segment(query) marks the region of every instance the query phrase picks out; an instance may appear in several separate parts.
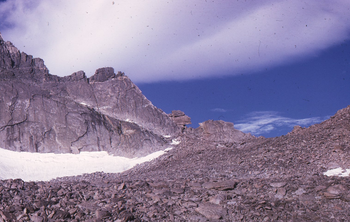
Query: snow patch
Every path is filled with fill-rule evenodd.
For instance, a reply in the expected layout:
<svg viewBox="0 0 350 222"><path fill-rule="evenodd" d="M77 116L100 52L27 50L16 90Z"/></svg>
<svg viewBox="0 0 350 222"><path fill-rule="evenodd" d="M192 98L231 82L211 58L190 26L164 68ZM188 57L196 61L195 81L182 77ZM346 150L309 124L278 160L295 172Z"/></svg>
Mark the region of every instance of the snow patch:
<svg viewBox="0 0 350 222"><path fill-rule="evenodd" d="M125 122L133 123L135 122L131 120L127 118L126 120L125 118Z"/></svg>
<svg viewBox="0 0 350 222"><path fill-rule="evenodd" d="M86 106L88 105L84 102L79 102L79 104Z"/></svg>
<svg viewBox="0 0 350 222"><path fill-rule="evenodd" d="M125 171L135 166L135 165L150 161L162 155L171 149L171 147L163 151L158 151L141 158L129 158L109 155L106 151L98 152L82 152L79 154L63 154L41 153L17 152L0 148L0 179L13 179L20 178L25 181L47 181L59 177L81 175L85 173L103 172L108 173L117 173Z"/></svg>
<svg viewBox="0 0 350 222"><path fill-rule="evenodd" d="M333 169L331 169L323 173L324 175L329 176L333 176L348 177L350 174L350 169L345 169L345 170L340 167Z"/></svg>
<svg viewBox="0 0 350 222"><path fill-rule="evenodd" d="M169 144L173 145L177 145L181 143L181 140L177 139L173 139L171 143Z"/></svg>
<svg viewBox="0 0 350 222"><path fill-rule="evenodd" d="M164 138L170 138L172 136L170 135L163 135Z"/></svg>

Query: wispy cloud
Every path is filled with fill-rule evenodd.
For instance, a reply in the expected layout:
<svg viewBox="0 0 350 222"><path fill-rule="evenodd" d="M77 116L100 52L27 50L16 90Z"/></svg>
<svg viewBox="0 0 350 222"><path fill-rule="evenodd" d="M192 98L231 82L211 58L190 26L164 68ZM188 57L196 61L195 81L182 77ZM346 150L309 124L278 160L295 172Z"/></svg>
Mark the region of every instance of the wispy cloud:
<svg viewBox="0 0 350 222"><path fill-rule="evenodd" d="M210 110L213 112L217 112L224 113L229 111L227 109L219 108L215 108Z"/></svg>
<svg viewBox="0 0 350 222"><path fill-rule="evenodd" d="M268 133L281 127L288 127L292 128L296 125L303 126L303 127L312 125L313 124L319 123L328 118L329 117L320 118L322 117L316 117L297 119L286 117L281 116L278 112L268 111L261 111L259 112L253 112L247 115L245 119L239 121L235 124L235 128L242 131L246 133L251 133L254 135L258 136L263 134Z"/></svg>
<svg viewBox="0 0 350 222"><path fill-rule="evenodd" d="M20 50L44 59L51 73L58 75L68 75L79 70L85 70L88 76L93 74L98 67L111 66L118 70L124 71L136 82L147 82L163 80L179 80L201 78L225 73L238 74L293 61L298 58L309 56L340 42L349 37L350 0L337 0L281 1L277 0L255 1L227 1L223 0L213 1L192 0L162 1L156 0L144 1L134 0L122 1L100 0L57 0L53 1L39 0L8 0L0 3L0 29L5 39L13 42Z"/></svg>

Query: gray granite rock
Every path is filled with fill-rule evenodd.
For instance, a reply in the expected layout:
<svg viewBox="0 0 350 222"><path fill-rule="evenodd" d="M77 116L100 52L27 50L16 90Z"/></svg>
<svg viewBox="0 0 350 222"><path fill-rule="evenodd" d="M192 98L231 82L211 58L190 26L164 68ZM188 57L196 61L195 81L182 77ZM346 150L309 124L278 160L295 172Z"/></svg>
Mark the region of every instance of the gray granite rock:
<svg viewBox="0 0 350 222"><path fill-rule="evenodd" d="M186 124L187 125L191 124L191 118L184 113L183 111L177 110L173 110L172 113L169 114L169 116L178 126L182 128L186 128Z"/></svg>
<svg viewBox="0 0 350 222"><path fill-rule="evenodd" d="M201 203L198 208L195 209L195 211L205 216L207 219L212 220L217 220L221 219L226 216L226 210L222 207L216 204L210 203Z"/></svg>
<svg viewBox="0 0 350 222"><path fill-rule="evenodd" d="M41 59L35 59L21 52L10 42L5 42L0 36L0 147L11 150L36 152L75 153L82 151L106 151L112 154L130 157L143 156L152 152L167 148L171 139L179 133L180 129L167 114L153 105L131 81L124 73L115 74L113 68L104 68L98 69L93 77L87 78L84 72L80 71L65 77L58 77L50 74Z"/></svg>

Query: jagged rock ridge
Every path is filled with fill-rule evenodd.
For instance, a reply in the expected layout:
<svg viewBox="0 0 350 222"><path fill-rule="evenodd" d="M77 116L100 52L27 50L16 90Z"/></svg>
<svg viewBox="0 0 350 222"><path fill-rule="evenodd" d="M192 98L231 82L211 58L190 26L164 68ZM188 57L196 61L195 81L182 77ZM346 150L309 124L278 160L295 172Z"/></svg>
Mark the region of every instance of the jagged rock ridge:
<svg viewBox="0 0 350 222"><path fill-rule="evenodd" d="M0 35L0 147L12 150L20 151L61 153L61 152L98 151L103 150L115 155L134 156L145 155L154 151L167 148L169 139L177 135L180 129L167 114L153 105L131 81L127 76L120 72L115 74L113 68L99 68L92 77L88 78L82 70L69 76L61 77L51 75L41 59L36 58L19 51L12 43L3 41Z"/></svg>

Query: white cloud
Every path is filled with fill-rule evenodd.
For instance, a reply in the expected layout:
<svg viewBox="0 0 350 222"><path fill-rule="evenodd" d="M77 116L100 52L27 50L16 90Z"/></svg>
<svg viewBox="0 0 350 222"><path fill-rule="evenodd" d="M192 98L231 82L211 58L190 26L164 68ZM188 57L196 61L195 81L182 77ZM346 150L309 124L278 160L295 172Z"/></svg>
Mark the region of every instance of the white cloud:
<svg viewBox="0 0 350 222"><path fill-rule="evenodd" d="M258 136L265 133L269 133L279 127L286 127L286 126L291 128L297 125L305 127L305 126L309 126L313 124L319 123L328 118L328 117L323 118L317 117L306 118L300 119L295 119L281 116L278 112L268 111L262 111L258 112L253 112L248 115L244 120L238 121L238 124L235 124L235 128L246 133L251 133L254 135Z"/></svg>
<svg viewBox="0 0 350 222"><path fill-rule="evenodd" d="M229 111L227 109L219 108L215 108L210 110L213 112L219 112L224 113Z"/></svg>
<svg viewBox="0 0 350 222"><path fill-rule="evenodd" d="M0 29L5 39L13 42L20 50L44 59L51 73L58 75L67 75L82 69L91 76L98 67L111 66L118 70L124 71L136 82L146 82L163 80L200 78L229 71L232 75L248 71L253 71L285 62L290 62L297 58L313 55L349 37L350 23L350 2L346 0L322 1L318 0L302 1L281 1L273 0L259 1L203 1L199 0L189 1L182 0L172 1L151 0L147 1L133 0L103 0L99 1L87 0L57 0L53 1L35 0L9 0L0 4Z"/></svg>

